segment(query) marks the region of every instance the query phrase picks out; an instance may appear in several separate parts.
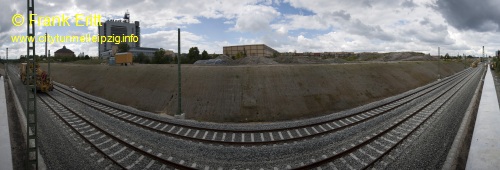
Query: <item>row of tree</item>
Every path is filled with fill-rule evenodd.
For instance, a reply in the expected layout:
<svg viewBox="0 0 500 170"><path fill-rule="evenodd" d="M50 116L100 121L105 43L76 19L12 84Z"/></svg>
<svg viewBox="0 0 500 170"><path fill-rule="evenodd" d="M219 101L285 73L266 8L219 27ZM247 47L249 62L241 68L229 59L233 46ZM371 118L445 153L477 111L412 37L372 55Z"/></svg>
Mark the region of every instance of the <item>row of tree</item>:
<svg viewBox="0 0 500 170"><path fill-rule="evenodd" d="M441 59L461 59L464 57L462 56L458 56L460 55L454 56L450 56L447 52L444 56L440 56ZM473 56L469 55L468 54L467 58L473 58Z"/></svg>
<svg viewBox="0 0 500 170"><path fill-rule="evenodd" d="M51 61L65 62L69 62L81 60L88 60L91 58L87 55L83 56L79 56L77 57L74 55L70 56L63 56L51 57ZM47 56L43 55L35 55L35 60L38 62L43 61L47 61ZM25 62L27 61L25 55L21 55L19 59L21 62ZM31 58L32 58L31 54L30 57Z"/></svg>
<svg viewBox="0 0 500 170"><path fill-rule="evenodd" d="M188 64L192 64L199 60L205 60L210 59L210 58L207 51L204 50L200 56L200 52L198 48L196 47L191 47L187 55L188 60Z"/></svg>
<svg viewBox="0 0 500 170"><path fill-rule="evenodd" d="M166 51L162 48L159 49L159 50L155 52L153 57L151 59L143 53L141 53L134 57L134 62L136 63L149 64L164 64L177 63L177 56L173 55L166 55ZM189 53L187 55L183 56L181 54L181 63L184 64L192 64L199 60L204 60L211 59L211 58L206 50L204 50L200 55L200 51L197 47L193 47L189 49ZM126 51L121 51L123 50L119 46L120 52L125 52L129 51L125 49L127 48L122 48Z"/></svg>

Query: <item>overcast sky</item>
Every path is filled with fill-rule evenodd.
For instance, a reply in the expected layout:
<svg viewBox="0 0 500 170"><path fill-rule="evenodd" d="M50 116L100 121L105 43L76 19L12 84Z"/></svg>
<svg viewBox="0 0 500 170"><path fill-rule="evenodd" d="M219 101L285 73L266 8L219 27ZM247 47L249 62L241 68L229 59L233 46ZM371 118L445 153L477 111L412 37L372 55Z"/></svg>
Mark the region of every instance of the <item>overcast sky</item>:
<svg viewBox="0 0 500 170"><path fill-rule="evenodd" d="M35 0L35 13L44 16L71 16L70 27L36 27L37 35L41 35L47 30L49 34L70 35L97 35L97 27L75 27L73 16L78 13L85 15L99 14L103 17L102 21L121 18L128 9L132 21L141 21L141 46L169 49L177 49L177 28L181 28L182 52L187 52L189 47L196 46L201 50L206 50L210 53L222 53L222 46L231 45L264 43L281 52L313 52L336 51L371 52L416 51L437 55L437 47L440 46L442 54L448 53L452 55L462 54L482 56L481 46L485 46L487 55L493 55L495 50L500 49L500 0L325 0L164 0L148 0L142 1L129 0ZM9 56L15 58L26 53L26 43L12 43L11 36L26 35L26 24L18 27L12 25L12 16L16 14L26 15L26 1L1 0L0 11L0 56L5 56L5 48L9 48ZM81 52L93 56L97 55L97 43L56 43L49 45L49 49L53 52L65 45L77 55ZM37 54L44 54L44 43L36 43Z"/></svg>

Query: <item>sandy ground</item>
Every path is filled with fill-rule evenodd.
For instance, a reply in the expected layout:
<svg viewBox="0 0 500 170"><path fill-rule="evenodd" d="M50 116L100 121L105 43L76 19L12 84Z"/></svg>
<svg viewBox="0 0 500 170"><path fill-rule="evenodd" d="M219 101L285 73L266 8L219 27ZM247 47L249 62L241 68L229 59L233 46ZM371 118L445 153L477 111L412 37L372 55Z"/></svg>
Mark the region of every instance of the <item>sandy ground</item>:
<svg viewBox="0 0 500 170"><path fill-rule="evenodd" d="M388 63L350 64L340 64L264 65L242 66L206 66L182 65L182 107L188 118L201 121L224 122L262 122L288 120L318 116L347 109L392 96L423 85L436 80L437 62L392 62ZM68 64L53 64L51 67L53 80L76 88L82 91L113 101L140 109L157 113L173 115L177 108L177 65L142 65L138 64L131 66L86 65ZM454 74L465 67L460 63L452 62L441 62L441 72L443 76ZM46 65L41 66L47 71Z"/></svg>

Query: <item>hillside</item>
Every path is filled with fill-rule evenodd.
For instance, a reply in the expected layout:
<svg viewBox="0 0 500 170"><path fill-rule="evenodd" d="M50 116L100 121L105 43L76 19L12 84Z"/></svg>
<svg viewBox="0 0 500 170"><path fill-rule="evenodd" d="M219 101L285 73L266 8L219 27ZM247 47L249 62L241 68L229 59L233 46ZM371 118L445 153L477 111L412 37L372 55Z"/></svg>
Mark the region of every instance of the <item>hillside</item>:
<svg viewBox="0 0 500 170"><path fill-rule="evenodd" d="M437 62L394 62L390 63L340 64L263 65L241 66L208 66L182 65L182 93L183 109L189 119L218 122L252 122L288 120L322 115L350 108L385 98L426 84L436 80ZM53 80L76 88L82 91L113 101L140 109L157 113L174 115L177 105L177 65L142 65L138 64L131 66L85 65L71 64L53 64L51 67ZM441 64L441 75L450 75L465 68L461 63L447 62ZM41 66L46 68L46 64Z"/></svg>

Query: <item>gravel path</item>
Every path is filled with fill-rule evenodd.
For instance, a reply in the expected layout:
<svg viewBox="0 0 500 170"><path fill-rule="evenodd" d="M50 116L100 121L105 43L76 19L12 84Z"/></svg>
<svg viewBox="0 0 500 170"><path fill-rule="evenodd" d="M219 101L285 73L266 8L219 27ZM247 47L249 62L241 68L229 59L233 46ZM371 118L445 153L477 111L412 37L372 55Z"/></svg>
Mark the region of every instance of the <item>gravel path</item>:
<svg viewBox="0 0 500 170"><path fill-rule="evenodd" d="M26 153L25 155L26 142L23 136L23 134L20 121L15 106L13 102L14 100L10 92L11 88L8 84L9 83L5 83L5 89L7 101L7 109L9 120L8 118L9 126L9 130L11 138L11 142L13 161L13 169L24 169L25 165L25 163ZM9 80L5 78L6 82Z"/></svg>

